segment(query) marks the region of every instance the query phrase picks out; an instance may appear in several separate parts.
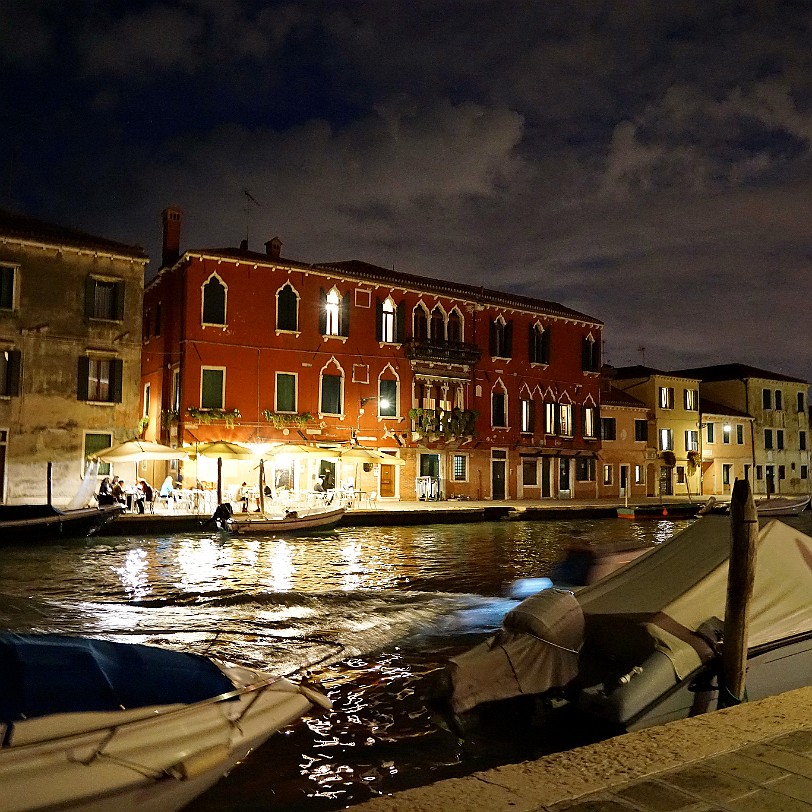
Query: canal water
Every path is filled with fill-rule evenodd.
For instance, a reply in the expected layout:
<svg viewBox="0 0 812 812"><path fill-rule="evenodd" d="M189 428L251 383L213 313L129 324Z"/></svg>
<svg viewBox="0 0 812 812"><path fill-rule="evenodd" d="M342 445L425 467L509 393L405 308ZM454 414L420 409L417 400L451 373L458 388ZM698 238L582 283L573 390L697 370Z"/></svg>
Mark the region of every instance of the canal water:
<svg viewBox="0 0 812 812"><path fill-rule="evenodd" d="M470 647L496 628L515 601L506 595L517 579L546 576L568 543L578 540L601 545L632 541L653 546L665 541L691 521L635 523L606 519L576 521L502 522L414 527L344 528L302 538L236 538L217 532L154 537L101 537L50 544L4 547L0 564L0 622L7 630L74 633L193 651L282 674L307 674L322 685L334 703L333 712L309 716L269 741L189 809L205 812L228 809L317 812L341 808L381 794L585 743L590 735L557 730L508 741L461 741L437 724L424 700L447 658ZM789 522L812 534L812 525L809 514Z"/></svg>

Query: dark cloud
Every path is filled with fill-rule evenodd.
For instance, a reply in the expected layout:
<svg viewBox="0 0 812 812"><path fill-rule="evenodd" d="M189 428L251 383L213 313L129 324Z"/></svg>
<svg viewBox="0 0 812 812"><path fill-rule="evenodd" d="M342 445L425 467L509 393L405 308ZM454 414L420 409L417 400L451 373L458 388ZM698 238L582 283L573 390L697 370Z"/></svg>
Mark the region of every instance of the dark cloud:
<svg viewBox="0 0 812 812"><path fill-rule="evenodd" d="M408 272L474 282L562 302L606 321L606 356L616 364L645 361L661 368L736 360L812 379L812 349L806 339L811 257L812 11L808 3L704 0L531 3L507 0L320 1L114 0L55 3L31 0L0 7L0 96L6 121L2 204L145 246L157 261L161 209L172 202L184 210L183 243L191 247L234 245L247 235L255 248L275 234L284 239L284 254L301 260L362 259Z"/></svg>

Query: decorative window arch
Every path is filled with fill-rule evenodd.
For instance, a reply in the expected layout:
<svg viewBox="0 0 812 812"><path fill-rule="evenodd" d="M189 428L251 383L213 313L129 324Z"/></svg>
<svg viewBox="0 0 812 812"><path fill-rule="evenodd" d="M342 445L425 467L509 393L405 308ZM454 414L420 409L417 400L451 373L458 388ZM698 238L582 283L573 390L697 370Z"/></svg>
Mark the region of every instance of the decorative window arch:
<svg viewBox="0 0 812 812"><path fill-rule="evenodd" d="M383 369L378 377L378 416L383 417L394 418L399 416L400 384L399 376L394 368L391 364L387 364Z"/></svg>
<svg viewBox="0 0 812 812"><path fill-rule="evenodd" d="M491 425L496 428L507 428L509 424L508 417L508 393L506 387L500 377L494 384L491 390Z"/></svg>
<svg viewBox="0 0 812 812"><path fill-rule="evenodd" d="M227 286L217 273L212 273L202 287L202 307L201 320L203 325L210 325L225 326L227 309Z"/></svg>
<svg viewBox="0 0 812 812"><path fill-rule="evenodd" d="M276 291L276 330L295 332L298 331L298 313L300 296L289 280Z"/></svg>
<svg viewBox="0 0 812 812"><path fill-rule="evenodd" d="M492 321L490 325L490 353L492 358L504 358L508 359L512 357L512 329L513 325L512 321L506 321L504 317L500 314L497 318Z"/></svg>
<svg viewBox="0 0 812 812"><path fill-rule="evenodd" d="M413 313L413 335L416 340L427 340L429 337L429 312L424 303L420 302L415 306Z"/></svg>
<svg viewBox="0 0 812 812"><path fill-rule="evenodd" d="M398 337L397 326L397 306L390 295L382 302L381 309L381 318L380 341L387 343L395 343Z"/></svg>
<svg viewBox="0 0 812 812"><path fill-rule="evenodd" d="M446 314L441 305L437 304L433 309L431 313L430 326L430 338L432 342L444 342L446 339Z"/></svg>
<svg viewBox="0 0 812 812"><path fill-rule="evenodd" d="M582 409L582 433L584 438L591 439L596 439L598 436L598 428L600 424L599 414L599 410L591 394L585 399Z"/></svg>
<svg viewBox="0 0 812 812"><path fill-rule="evenodd" d="M529 325L529 361L532 363L545 364L550 364L550 342L551 334L549 326L544 326L538 321Z"/></svg>
<svg viewBox="0 0 812 812"><path fill-rule="evenodd" d="M533 433L535 429L535 404L532 392L526 383L520 388L519 395L519 401L520 419L519 430L523 433Z"/></svg>
<svg viewBox="0 0 812 812"><path fill-rule="evenodd" d="M447 341L461 344L464 340L464 317L456 305L449 313L447 323Z"/></svg>
<svg viewBox="0 0 812 812"><path fill-rule="evenodd" d="M582 371L597 372L600 370L600 347L591 332L582 338Z"/></svg>
<svg viewBox="0 0 812 812"><path fill-rule="evenodd" d="M343 416L344 412L344 372L341 366L335 358L331 357L320 371L319 386L319 413L324 415Z"/></svg>
<svg viewBox="0 0 812 812"><path fill-rule="evenodd" d="M326 314L325 335L340 335L341 296L337 288L333 287L326 293L325 316Z"/></svg>

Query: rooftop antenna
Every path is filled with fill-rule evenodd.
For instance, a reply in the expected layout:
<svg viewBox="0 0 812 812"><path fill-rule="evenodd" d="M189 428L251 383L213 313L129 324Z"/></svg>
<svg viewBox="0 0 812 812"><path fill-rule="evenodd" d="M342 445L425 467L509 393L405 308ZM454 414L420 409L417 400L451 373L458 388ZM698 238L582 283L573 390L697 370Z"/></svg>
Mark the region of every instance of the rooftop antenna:
<svg viewBox="0 0 812 812"><path fill-rule="evenodd" d="M258 201L246 187L242 191L246 199L245 210L244 208L246 219L246 236L245 238L247 246L249 238L251 203L252 203L257 207L261 207L261 205Z"/></svg>

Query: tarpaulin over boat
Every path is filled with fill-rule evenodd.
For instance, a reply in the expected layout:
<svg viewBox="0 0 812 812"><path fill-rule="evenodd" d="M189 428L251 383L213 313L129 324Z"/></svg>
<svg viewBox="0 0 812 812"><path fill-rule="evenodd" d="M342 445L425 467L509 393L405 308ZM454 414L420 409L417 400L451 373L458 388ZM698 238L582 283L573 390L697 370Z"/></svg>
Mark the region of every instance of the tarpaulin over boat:
<svg viewBox="0 0 812 812"><path fill-rule="evenodd" d="M601 634L594 635L604 648L614 645L624 619L644 624L656 646L670 658L680 679L700 663L701 643L684 633L697 631L710 618L724 619L731 534L729 517L707 516L698 521L653 552L638 559L598 583L579 591L578 600L585 614L587 627L615 627L614 641ZM812 592L812 538L779 521L771 521L759 529L753 597L750 607L749 646L753 647L812 630L810 599Z"/></svg>
<svg viewBox="0 0 812 812"><path fill-rule="evenodd" d="M606 678L613 668L623 674L659 650L673 666L674 678L682 679L714 655L714 638L703 630L724 618L731 533L729 517L706 516L659 547L629 563L596 584L580 589L573 595L554 591L529 598L507 616L503 628L496 636L449 662L453 690L451 700L455 713L462 713L481 703L565 687L572 679L589 685ZM812 539L789 526L774 520L760 529L757 545L754 593L750 608L749 648L812 631L812 613L809 608L812 591ZM540 626L534 629L526 617L535 614Z"/></svg>
<svg viewBox="0 0 812 812"><path fill-rule="evenodd" d="M234 690L232 683L210 660L196 655L159 649L155 647L57 635L24 635L0 632L0 721L8 723L58 713L117 710L158 705L197 702Z"/></svg>

